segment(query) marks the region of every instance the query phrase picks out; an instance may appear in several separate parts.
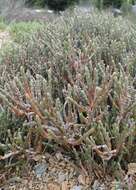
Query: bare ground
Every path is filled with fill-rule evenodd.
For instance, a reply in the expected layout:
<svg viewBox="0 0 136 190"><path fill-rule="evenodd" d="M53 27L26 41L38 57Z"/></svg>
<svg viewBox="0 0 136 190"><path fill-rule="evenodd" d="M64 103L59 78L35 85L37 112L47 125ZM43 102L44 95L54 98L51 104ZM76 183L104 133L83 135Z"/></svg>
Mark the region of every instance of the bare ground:
<svg viewBox="0 0 136 190"><path fill-rule="evenodd" d="M8 31L0 31L0 47L1 49L2 45L10 40L10 35Z"/></svg>
<svg viewBox="0 0 136 190"><path fill-rule="evenodd" d="M19 170L17 173L17 167L15 172L14 172L10 169L7 169L4 173L3 171L0 175L1 185L0 184L1 189L0 190L90 190L92 189L97 190L95 189L102 190L108 190L112 189L112 183L110 182L106 179L106 182L102 181L100 181L99 177L100 177L98 172L96 170L96 172L98 176L97 177L92 174L87 175L89 174L87 172L79 162L77 167L72 160L68 157L63 155L59 152L55 153L57 154L51 155L47 153L43 155L39 155L33 154L29 155L28 162L23 164L21 170L19 167L18 170ZM10 175L7 179L7 171L9 170L10 171ZM111 184L110 186L108 185Z"/></svg>

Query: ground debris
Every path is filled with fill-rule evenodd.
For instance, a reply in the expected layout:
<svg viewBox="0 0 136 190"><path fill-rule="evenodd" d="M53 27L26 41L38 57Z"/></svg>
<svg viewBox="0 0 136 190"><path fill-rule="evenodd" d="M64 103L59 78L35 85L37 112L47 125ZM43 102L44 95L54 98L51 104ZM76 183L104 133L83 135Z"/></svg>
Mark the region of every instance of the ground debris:
<svg viewBox="0 0 136 190"><path fill-rule="evenodd" d="M35 190L82 190L87 189L89 190L90 183L91 181L88 176L85 176L79 172L81 171L76 169L78 168L74 165L74 164L71 159L67 157L62 155L62 154L55 156L49 155L48 152L46 157L46 153L43 155L37 155L31 152L31 157L29 154L28 158L31 160L27 161L31 163L33 159L35 164L31 169L31 171L28 171L30 167L26 167L22 173L22 176L18 176L14 173L13 177L12 174L9 179L7 181L1 188L4 188L4 190L30 190L28 189Z"/></svg>
<svg viewBox="0 0 136 190"><path fill-rule="evenodd" d="M0 49L4 43L5 45L5 43L10 41L10 35L8 31L0 31Z"/></svg>
<svg viewBox="0 0 136 190"><path fill-rule="evenodd" d="M52 154L54 155L47 153L41 154L41 155L35 152L27 150L25 153L28 160L20 175L19 176L16 172L8 174L9 177L7 178L7 174L3 172L4 173L0 174L1 184L3 181L3 185L0 185L1 190L37 190L108 190L112 189L113 190L117 188L115 187L121 187L122 189L127 186L125 185L132 187L130 186L134 185L134 179L132 184L131 176L133 175L127 175L131 172L132 173L136 172L134 167L136 165L130 164L128 167L128 172L125 178L123 182L117 181L113 181L113 179L108 176L106 176L102 181L102 177L97 177L100 175L95 176L98 171L96 171L101 169L99 168L96 169L94 175L93 172L87 175L83 172L82 168L75 166L74 162L67 156L60 153L61 154ZM134 172L133 171L134 168Z"/></svg>

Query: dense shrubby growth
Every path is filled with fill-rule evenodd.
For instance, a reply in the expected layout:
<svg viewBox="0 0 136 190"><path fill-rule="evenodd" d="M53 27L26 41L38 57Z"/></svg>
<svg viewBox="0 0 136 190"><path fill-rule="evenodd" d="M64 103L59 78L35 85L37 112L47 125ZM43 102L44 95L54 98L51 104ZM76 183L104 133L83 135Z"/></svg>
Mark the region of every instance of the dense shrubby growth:
<svg viewBox="0 0 136 190"><path fill-rule="evenodd" d="M93 1L98 8L104 8L111 7L111 6L116 8L120 8L122 5L126 4L130 4L131 5L135 3L135 0L134 1L132 0L93 0Z"/></svg>
<svg viewBox="0 0 136 190"><path fill-rule="evenodd" d="M69 6L73 5L79 1L80 0L55 0L49 1L51 0L46 0L46 3L48 7L54 10L59 11L59 10L62 11L69 7Z"/></svg>
<svg viewBox="0 0 136 190"><path fill-rule="evenodd" d="M34 6L45 7L45 0L26 0L26 4L28 4L30 6Z"/></svg>
<svg viewBox="0 0 136 190"><path fill-rule="evenodd" d="M102 7L106 8L105 7L113 6L116 7L120 7L124 1L125 0L94 0L95 3L98 8Z"/></svg>
<svg viewBox="0 0 136 190"><path fill-rule="evenodd" d="M79 2L77 1L79 0L50 0L52 1L48 0L27 0L26 2L27 4L33 6L31 5L43 7L47 6L52 9L57 11L60 10L64 10L75 3Z"/></svg>
<svg viewBox="0 0 136 190"><path fill-rule="evenodd" d="M78 3L86 1L95 3L97 6L98 7L100 8L101 6L106 7L112 6L115 7L120 8L122 4L126 3L133 4L135 3L135 0L27 0L26 2L30 5L34 5L43 7L47 5L48 7L49 5L49 8L56 10L63 10L71 5L75 4L73 3Z"/></svg>
<svg viewBox="0 0 136 190"><path fill-rule="evenodd" d="M132 23L120 17L117 19L110 14L102 13L95 13L84 15L77 13L71 16L67 13L64 17L59 18L45 27L25 41L20 45L10 46L7 50L1 52L0 67L0 98L2 109L8 109L13 115L12 117L20 120L23 124L19 126L16 133L11 133L12 137L8 138L5 142L13 147L18 149L24 147L31 147L38 151L42 151L45 144L56 144L64 148L64 150L70 154L74 154L87 164L88 169L96 166L99 164L110 172L111 168L121 169L122 166L125 170L128 162L136 162L136 149L135 145L136 135L136 42L136 30ZM17 141L13 140L15 134ZM26 144L22 145L25 140ZM0 127L4 126L1 123Z"/></svg>

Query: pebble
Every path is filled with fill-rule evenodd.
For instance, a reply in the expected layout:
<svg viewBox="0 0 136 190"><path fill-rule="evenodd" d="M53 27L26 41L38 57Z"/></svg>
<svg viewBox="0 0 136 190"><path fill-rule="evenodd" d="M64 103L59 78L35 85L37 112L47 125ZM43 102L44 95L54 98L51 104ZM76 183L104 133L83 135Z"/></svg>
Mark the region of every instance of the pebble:
<svg viewBox="0 0 136 190"><path fill-rule="evenodd" d="M65 181L66 177L67 176L63 173L59 173L58 176L58 182L61 183Z"/></svg>
<svg viewBox="0 0 136 190"><path fill-rule="evenodd" d="M70 190L82 190L82 186L75 186Z"/></svg>
<svg viewBox="0 0 136 190"><path fill-rule="evenodd" d="M42 163L35 166L35 173L38 178L41 178L45 173L48 167L49 166L45 163Z"/></svg>

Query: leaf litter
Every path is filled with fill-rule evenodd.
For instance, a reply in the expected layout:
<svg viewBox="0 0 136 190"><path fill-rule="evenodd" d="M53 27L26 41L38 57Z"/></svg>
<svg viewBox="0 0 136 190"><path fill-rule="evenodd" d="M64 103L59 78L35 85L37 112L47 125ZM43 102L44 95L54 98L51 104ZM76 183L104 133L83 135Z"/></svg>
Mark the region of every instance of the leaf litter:
<svg viewBox="0 0 136 190"><path fill-rule="evenodd" d="M92 176L86 176L82 170L83 169L77 169L77 165L76 167L74 163L68 156L65 156L60 153L56 153L55 155L51 155L47 153L43 155L39 155L33 152L31 152L31 156L29 152L29 154L27 164L22 170L22 173L19 175L16 170L16 172L10 173L10 178L5 176L5 180L2 181L0 186L0 190L30 190L28 189L35 190L87 190L91 189L94 177ZM4 169L2 174L0 174L0 179L4 173Z"/></svg>

